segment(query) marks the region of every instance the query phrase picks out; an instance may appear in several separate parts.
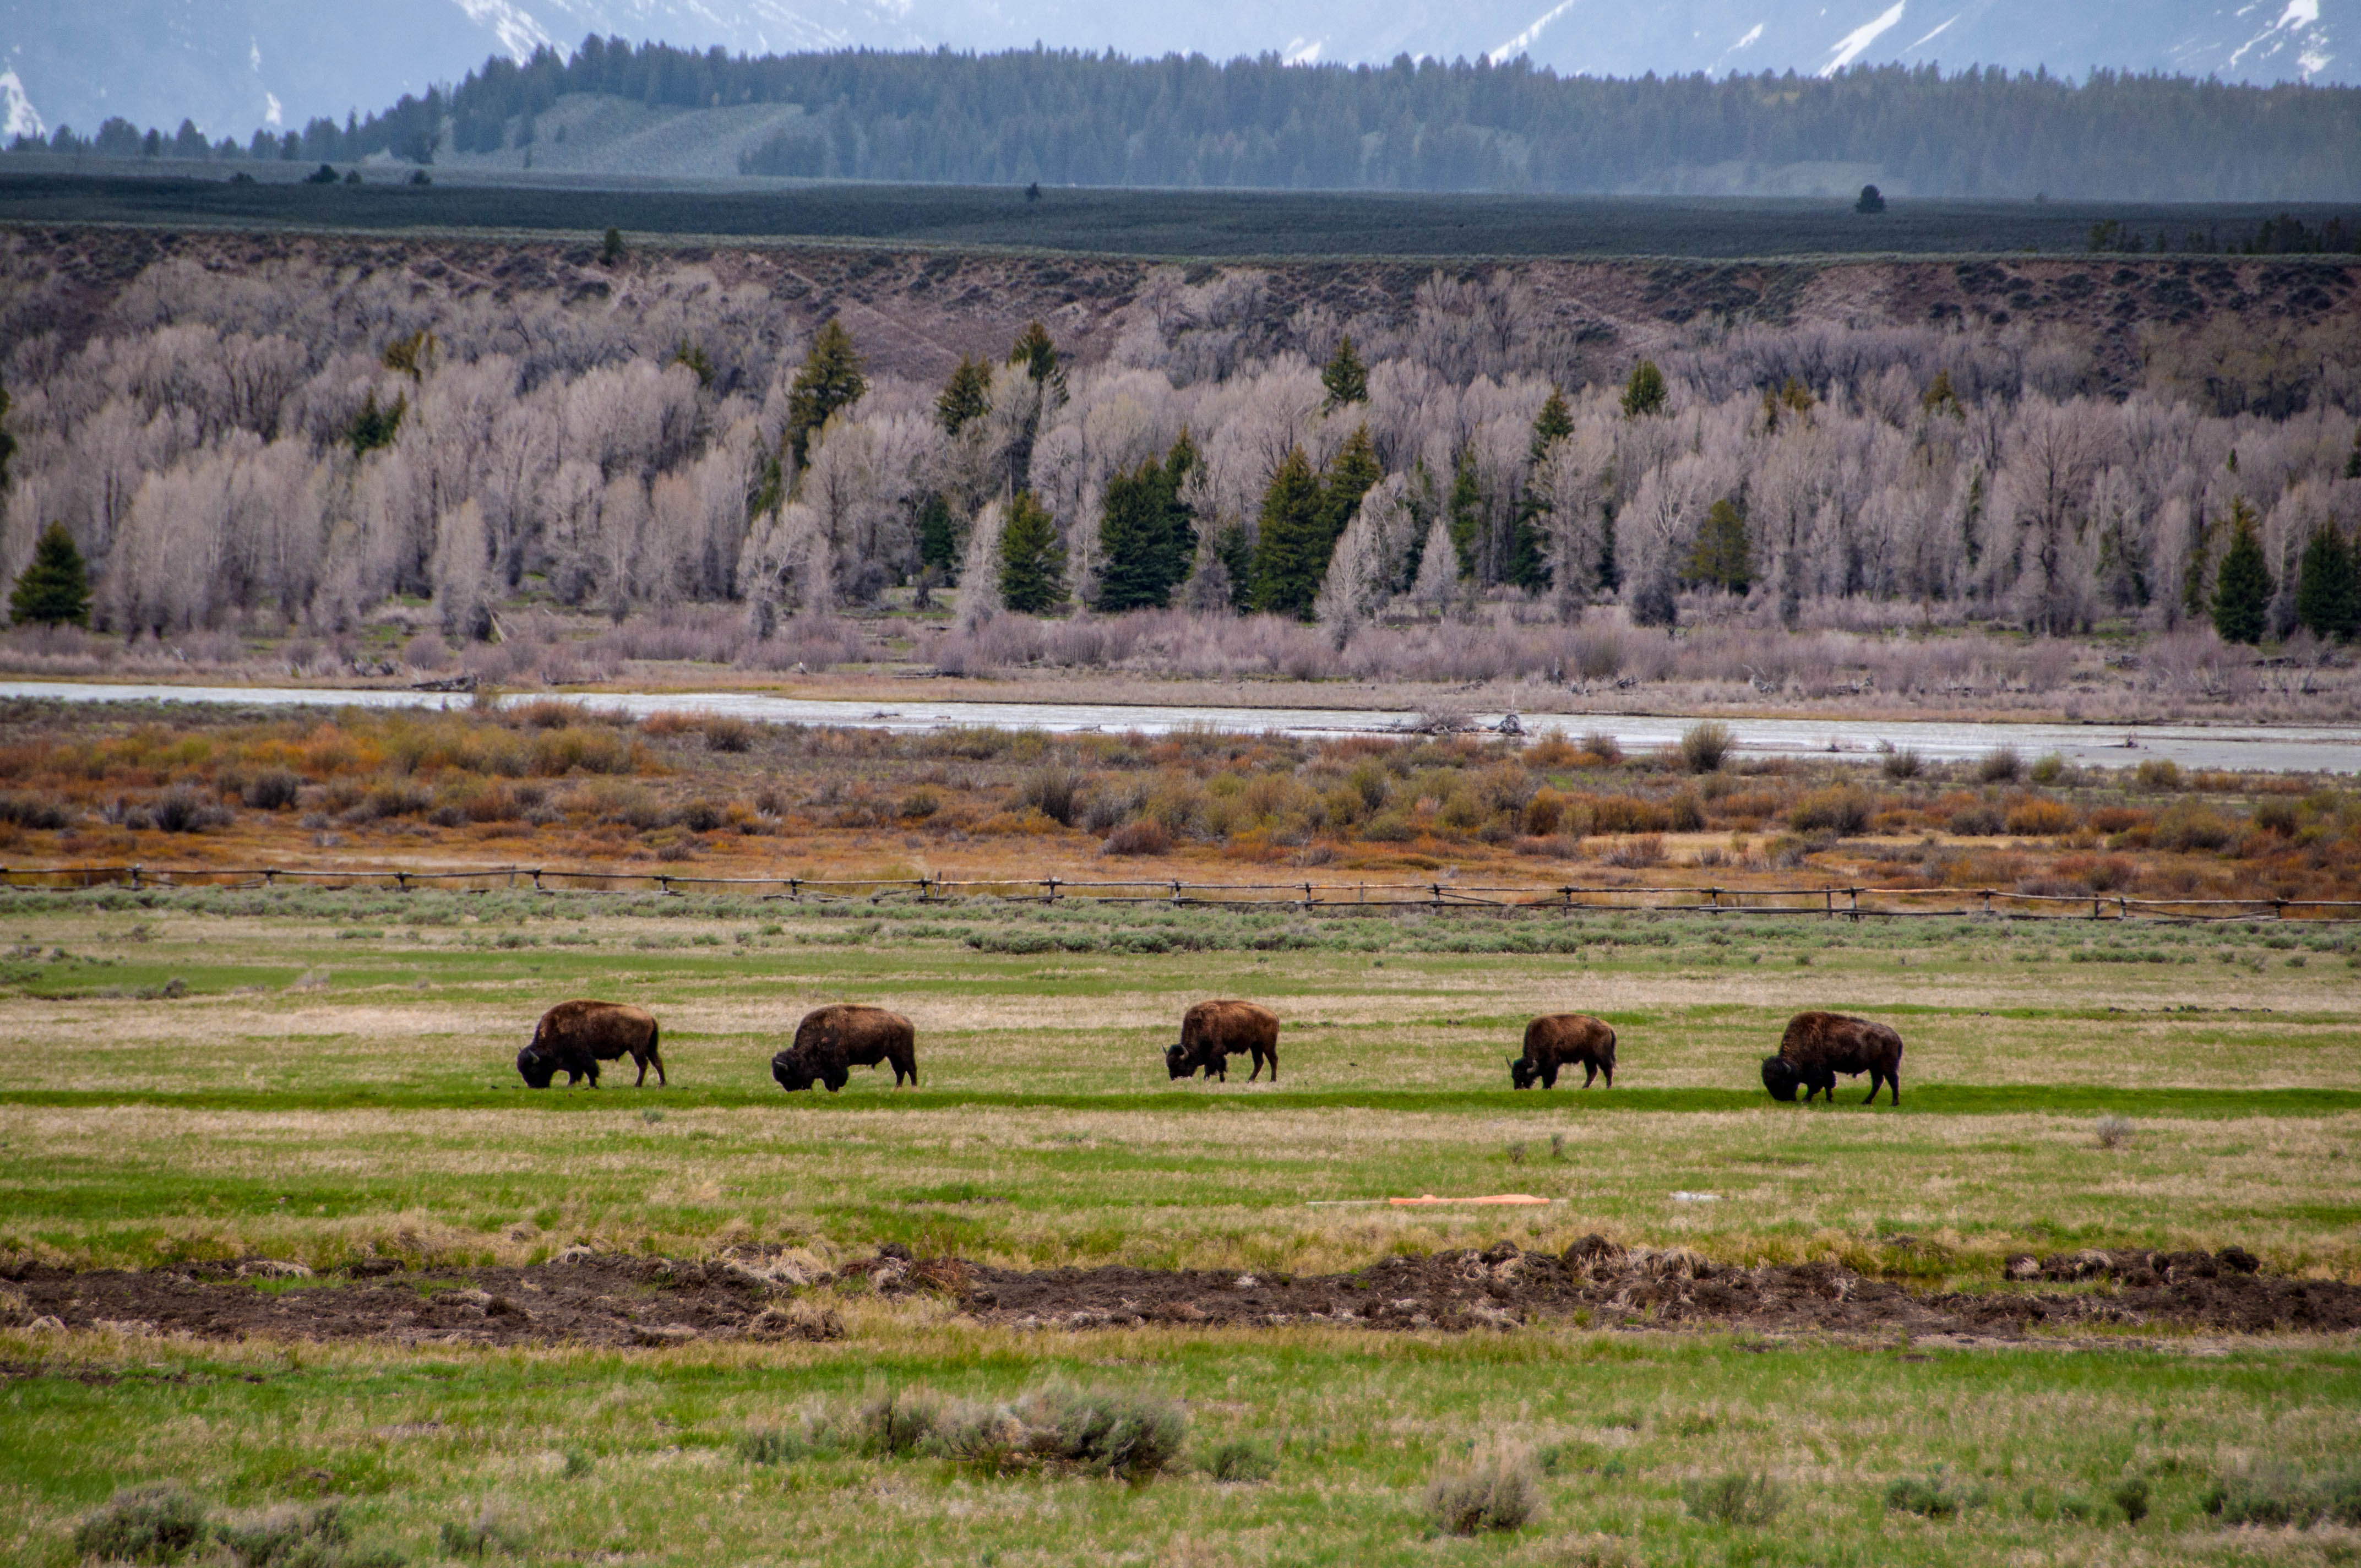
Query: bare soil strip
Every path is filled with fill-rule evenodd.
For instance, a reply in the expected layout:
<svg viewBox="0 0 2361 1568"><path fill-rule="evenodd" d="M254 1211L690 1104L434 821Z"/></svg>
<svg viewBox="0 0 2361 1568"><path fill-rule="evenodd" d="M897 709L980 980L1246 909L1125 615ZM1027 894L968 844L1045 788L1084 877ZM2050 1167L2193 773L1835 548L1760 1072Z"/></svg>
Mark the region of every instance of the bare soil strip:
<svg viewBox="0 0 2361 1568"><path fill-rule="evenodd" d="M1558 1255L1499 1247L1386 1259L1355 1274L1301 1277L1111 1267L1022 1272L944 1258L913 1261L895 1248L816 1277L756 1254L691 1262L577 1252L534 1266L409 1272L390 1260L368 1260L338 1279L290 1278L285 1264L192 1264L146 1272L76 1272L33 1264L10 1265L15 1326L192 1336L200 1339L377 1340L410 1345L568 1343L663 1346L705 1339L827 1340L843 1333L824 1287L864 1282L882 1296L938 1293L979 1321L1018 1328L1306 1325L1460 1332L1570 1320L1598 1324L2010 1338L2095 1326L2256 1332L2361 1329L2361 1286L2263 1274L2246 1253L2084 1252L2012 1259L2010 1286L1988 1292L1920 1292L1829 1263L1730 1268L1681 1251L1627 1251L1594 1235Z"/></svg>

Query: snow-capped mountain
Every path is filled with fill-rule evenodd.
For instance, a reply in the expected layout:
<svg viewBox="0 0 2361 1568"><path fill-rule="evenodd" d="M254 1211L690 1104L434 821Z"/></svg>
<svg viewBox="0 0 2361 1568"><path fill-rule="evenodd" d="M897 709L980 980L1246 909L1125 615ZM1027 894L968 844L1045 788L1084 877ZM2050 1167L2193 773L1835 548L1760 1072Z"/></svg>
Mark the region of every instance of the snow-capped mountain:
<svg viewBox="0 0 2361 1568"><path fill-rule="evenodd" d="M87 134L111 115L171 130L186 115L214 138L379 107L436 82L453 82L493 52L522 58L544 42L566 49L588 33L757 53L838 48L1111 48L1133 56L1180 51L1219 57L1271 52L1302 62L1383 61L1400 54L1530 60L1565 74L1621 75L1776 71L1826 73L1854 63L1984 64L2078 76L2093 67L2213 75L2238 82L2361 82L2361 0L2118 0L2072 6L2029 0L1468 0L1445 7L1413 0L1179 0L1112 5L1076 0L387 0L351 8L306 0L121 0L92 7L44 0L0 0L0 106L7 135L66 123Z"/></svg>

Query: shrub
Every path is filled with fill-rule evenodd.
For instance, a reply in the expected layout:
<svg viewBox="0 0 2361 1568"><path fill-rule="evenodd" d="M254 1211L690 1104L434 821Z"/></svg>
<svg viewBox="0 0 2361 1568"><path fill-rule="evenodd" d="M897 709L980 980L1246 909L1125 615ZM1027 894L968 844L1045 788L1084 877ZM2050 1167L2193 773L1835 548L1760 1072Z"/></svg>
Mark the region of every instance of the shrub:
<svg viewBox="0 0 2361 1568"><path fill-rule="evenodd" d="M742 1433L737 1442L737 1451L741 1458L751 1464L772 1464L796 1463L815 1452L814 1442L801 1431L791 1429L762 1429Z"/></svg>
<svg viewBox="0 0 2361 1568"><path fill-rule="evenodd" d="M2233 826L2215 812L2192 801L2185 800L2176 803L2160 815L2154 825L2152 841L2155 846L2174 850L2219 850L2235 837Z"/></svg>
<svg viewBox="0 0 2361 1568"><path fill-rule="evenodd" d="M1684 790L1673 796L1666 804L1671 828L1678 832L1694 832L1701 830L1705 825L1702 802L1694 791Z"/></svg>
<svg viewBox="0 0 2361 1568"><path fill-rule="evenodd" d="M2274 1465L2253 1472L2217 1476L2201 1500L2203 1509L2228 1526L2294 1527L2304 1530L2323 1520L2350 1527L2361 1525L2361 1474L2349 1473L2312 1481L2289 1467Z"/></svg>
<svg viewBox="0 0 2361 1568"><path fill-rule="evenodd" d="M2053 836L2071 831L2077 820L2071 808L2058 801L2043 799L2028 799L2012 806L2004 820L2007 833L2023 836Z"/></svg>
<svg viewBox="0 0 2361 1568"><path fill-rule="evenodd" d="M2127 1524L2136 1526L2149 1512L2149 1485L2147 1477L2136 1475L2124 1480L2111 1492L2111 1499L2123 1513Z"/></svg>
<svg viewBox="0 0 2361 1568"><path fill-rule="evenodd" d="M241 795L246 805L258 809L272 810L287 809L296 804L302 785L300 775L284 769L272 769L259 773L247 783Z"/></svg>
<svg viewBox="0 0 2361 1568"><path fill-rule="evenodd" d="M1663 864L1665 858L1664 840L1659 834L1639 834L1620 840L1603 856L1607 864L1622 868L1642 869Z"/></svg>
<svg viewBox="0 0 2361 1568"><path fill-rule="evenodd" d="M759 733L759 727L752 721L730 716L710 716L701 721L708 749L716 752L742 753L751 751Z"/></svg>
<svg viewBox="0 0 2361 1568"><path fill-rule="evenodd" d="M1103 851L1111 855L1164 855L1172 849L1171 835L1160 823L1151 818L1143 818L1116 828L1104 841Z"/></svg>
<svg viewBox="0 0 2361 1568"><path fill-rule="evenodd" d="M1998 835L2004 830L2004 819L1996 806L1974 806L1954 811L1947 820L1948 830L1958 836L1986 837Z"/></svg>
<svg viewBox="0 0 2361 1568"><path fill-rule="evenodd" d="M1578 742L1580 751L1597 759L1599 763L1611 766L1620 763L1623 754L1619 742L1613 735L1603 731L1591 731L1585 734Z"/></svg>
<svg viewBox="0 0 2361 1568"><path fill-rule="evenodd" d="M937 1446L950 1457L994 1470L1059 1468L1141 1480L1169 1468L1178 1460L1186 1433L1186 1415L1179 1402L1152 1394L1050 1384L1005 1406L964 1405L937 1413Z"/></svg>
<svg viewBox="0 0 2361 1568"><path fill-rule="evenodd" d="M2154 793L2171 793L2181 789L2183 782L2182 773L2177 763L2166 759L2151 759L2141 762L2135 771L2135 777L2138 789Z"/></svg>
<svg viewBox="0 0 2361 1568"><path fill-rule="evenodd" d="M683 805L673 815L674 823L693 832L702 833L711 831L720 827L725 819L723 810L709 801L695 800Z"/></svg>
<svg viewBox="0 0 2361 1568"><path fill-rule="evenodd" d="M2114 1149L2128 1141L2136 1131L2136 1125L2130 1119L2111 1114L2100 1117L2095 1125L2095 1135L2102 1147Z"/></svg>
<svg viewBox="0 0 2361 1568"><path fill-rule="evenodd" d="M71 815L67 808L57 802L13 795L0 796L0 822L22 828L43 830L59 830L70 826Z"/></svg>
<svg viewBox="0 0 2361 1568"><path fill-rule="evenodd" d="M1826 788L1806 794L1788 812L1789 826L1797 832L1830 831L1846 835L1859 833L1866 827L1873 803L1866 792L1850 785Z"/></svg>
<svg viewBox="0 0 2361 1568"><path fill-rule="evenodd" d="M1219 1444L1207 1454L1202 1468L1218 1482L1257 1482L1268 1479L1277 1470L1277 1453L1269 1443L1254 1439L1236 1439Z"/></svg>
<svg viewBox="0 0 2361 1568"><path fill-rule="evenodd" d="M1542 1499L1541 1475L1530 1453L1520 1450L1495 1452L1470 1464L1440 1465L1424 1491L1426 1508L1437 1526L1452 1535L1470 1536L1488 1531L1512 1531L1522 1528L1538 1514Z"/></svg>
<svg viewBox="0 0 2361 1568"><path fill-rule="evenodd" d="M1536 837L1546 837L1556 831L1565 808L1565 798L1554 789L1543 787L1537 790L1525 806L1523 815L1523 828L1527 834Z"/></svg>
<svg viewBox="0 0 2361 1568"><path fill-rule="evenodd" d="M400 1568L402 1557L389 1548L354 1548L340 1503L331 1502L313 1508L280 1508L215 1527L215 1533L230 1557L242 1568Z"/></svg>
<svg viewBox="0 0 2361 1568"><path fill-rule="evenodd" d="M2037 760L2030 772L2031 780L2037 784L2054 785L2067 776L2069 766L2062 755L2053 751Z"/></svg>
<svg viewBox="0 0 2361 1568"><path fill-rule="evenodd" d="M1014 800L1018 806L1032 806L1063 826L1071 826L1081 804L1085 782L1082 774L1069 767L1051 763L1029 772L1020 782Z"/></svg>
<svg viewBox="0 0 2361 1568"><path fill-rule="evenodd" d="M1923 771L1923 759L1916 750L1906 748L1891 752L1884 757L1881 765L1885 777L1898 782L1919 777Z"/></svg>
<svg viewBox="0 0 2361 1568"><path fill-rule="evenodd" d="M1768 1473L1727 1472L1715 1476L1690 1478L1680 1485L1684 1503L1692 1517L1725 1525L1759 1526L1769 1524L1783 1509L1786 1501L1784 1488Z"/></svg>
<svg viewBox="0 0 2361 1568"><path fill-rule="evenodd" d="M1735 744L1733 734L1727 725L1709 720L1693 726L1684 733L1677 748L1677 754L1681 763L1688 772L1700 774L1719 771Z"/></svg>
<svg viewBox="0 0 2361 1568"><path fill-rule="evenodd" d="M471 1522L443 1520L438 1530L438 1548L444 1555L482 1557L492 1552L517 1553L524 1544L522 1534L493 1508L488 1506Z"/></svg>
<svg viewBox="0 0 2361 1568"><path fill-rule="evenodd" d="M191 833L226 824L232 818L226 810L209 800L202 791L190 784L177 784L165 792L153 807L153 821L160 830L176 833Z"/></svg>
<svg viewBox="0 0 2361 1568"><path fill-rule="evenodd" d="M2000 746L1986 753L1978 763L1977 777L1984 783L2013 783L2018 780L2024 771L2021 756L2013 747Z"/></svg>
<svg viewBox="0 0 2361 1568"><path fill-rule="evenodd" d="M74 1549L81 1556L138 1563L168 1563L178 1559L200 1542L206 1530L205 1506L181 1483L167 1481L117 1490L109 1502L84 1518L75 1529Z"/></svg>
<svg viewBox="0 0 2361 1568"><path fill-rule="evenodd" d="M1960 1499L1948 1489L1940 1473L1925 1477L1898 1477L1889 1484L1884 1495L1885 1507L1892 1511L1906 1511L1930 1519L1950 1519L1960 1511Z"/></svg>

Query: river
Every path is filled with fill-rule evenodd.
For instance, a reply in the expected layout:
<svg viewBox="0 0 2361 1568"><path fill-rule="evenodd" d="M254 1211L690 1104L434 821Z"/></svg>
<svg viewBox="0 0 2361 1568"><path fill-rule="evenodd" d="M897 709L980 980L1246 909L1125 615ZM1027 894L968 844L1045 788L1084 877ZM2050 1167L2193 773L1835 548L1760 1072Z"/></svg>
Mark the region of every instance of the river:
<svg viewBox="0 0 2361 1568"><path fill-rule="evenodd" d="M1869 761L1885 748L1913 750L1929 761L1969 759L2008 746L2028 762L2053 752L2076 764L2118 767L2157 758L2188 768L2361 773L2361 727L2169 726L1733 718L1724 718L1741 755L1831 755ZM1308 736L1404 733L1419 723L1413 712L1333 708L941 701L861 702L796 698L743 692L595 693L579 700L639 717L663 710L711 712L776 723L879 728L902 733L980 725L1065 733L1101 731L1161 734L1191 728ZM0 696L87 702L180 702L258 707L431 708L469 706L469 696L389 688L297 688L0 681ZM1615 714L1537 716L1524 725L1530 734L1607 732L1627 751L1645 751L1677 740L1693 718ZM1495 712L1469 716L1480 727L1497 726L1504 716ZM512 693L503 703L541 700Z"/></svg>

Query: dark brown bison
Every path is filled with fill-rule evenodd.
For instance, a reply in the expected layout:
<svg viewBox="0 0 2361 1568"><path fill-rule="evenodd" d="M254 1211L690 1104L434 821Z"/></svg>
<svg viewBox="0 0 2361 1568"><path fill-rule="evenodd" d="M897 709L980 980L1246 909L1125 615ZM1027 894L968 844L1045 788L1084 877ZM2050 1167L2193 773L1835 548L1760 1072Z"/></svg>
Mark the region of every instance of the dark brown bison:
<svg viewBox="0 0 2361 1568"><path fill-rule="evenodd" d="M1832 1102L1836 1075L1856 1076L1865 1071L1871 1075L1871 1091L1864 1103L1872 1102L1883 1085L1891 1085L1892 1103L1899 1104L1899 1065L1905 1046L1897 1033L1887 1025L1838 1014L1812 1011L1797 1014L1787 1025L1778 1055L1764 1058L1761 1070L1764 1085L1775 1100L1794 1102L1798 1086L1806 1089L1805 1103L1823 1093Z"/></svg>
<svg viewBox="0 0 2361 1568"><path fill-rule="evenodd" d="M635 1086L643 1086L646 1070L653 1065L658 1072L660 1086L666 1082L659 1051L659 1029L653 1015L639 1007L588 1000L571 1000L551 1008L538 1022L531 1043L518 1053L517 1069L531 1088L547 1088L557 1071L565 1071L570 1087L586 1076L593 1088L598 1087L600 1060L618 1060L628 1054L639 1067Z"/></svg>
<svg viewBox="0 0 2361 1568"><path fill-rule="evenodd" d="M1250 1081L1258 1077L1267 1060L1275 1084L1279 1069L1277 1043L1280 1022L1275 1014L1254 1003L1237 1000L1212 1000L1192 1005L1184 1015L1180 1042L1167 1048L1165 1055L1170 1079L1178 1080L1199 1072L1226 1081L1226 1058L1233 1054L1251 1054L1254 1065Z"/></svg>
<svg viewBox="0 0 2361 1568"><path fill-rule="evenodd" d="M790 1092L807 1090L815 1082L824 1082L830 1092L840 1091L848 1080L850 1067L892 1063L897 1089L906 1078L914 1088L918 1081L914 1051L915 1029L906 1016L866 1004L833 1004L810 1012L800 1021L793 1045L774 1056L773 1077Z"/></svg>
<svg viewBox="0 0 2361 1568"><path fill-rule="evenodd" d="M1576 1013L1537 1016L1526 1027L1522 1058L1508 1058L1515 1089L1527 1090L1538 1080L1546 1089L1554 1089L1559 1069L1579 1064L1585 1070L1584 1089L1603 1074L1607 1087L1611 1089L1616 1058L1616 1036L1612 1028L1595 1017Z"/></svg>

